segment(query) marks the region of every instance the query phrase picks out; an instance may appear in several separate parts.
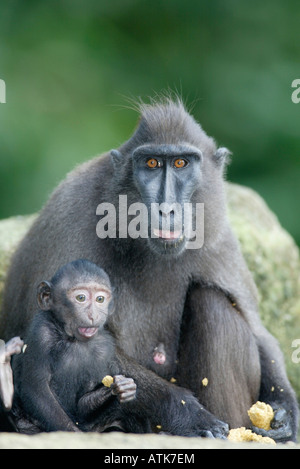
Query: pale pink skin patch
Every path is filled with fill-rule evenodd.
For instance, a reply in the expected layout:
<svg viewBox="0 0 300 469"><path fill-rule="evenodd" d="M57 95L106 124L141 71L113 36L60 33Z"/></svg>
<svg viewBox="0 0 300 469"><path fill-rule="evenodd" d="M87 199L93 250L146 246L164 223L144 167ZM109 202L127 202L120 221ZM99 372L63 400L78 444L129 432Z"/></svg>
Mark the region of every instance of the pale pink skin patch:
<svg viewBox="0 0 300 469"><path fill-rule="evenodd" d="M153 358L154 362L157 364L162 365L164 364L166 360L166 356L163 345L160 345L154 349Z"/></svg>

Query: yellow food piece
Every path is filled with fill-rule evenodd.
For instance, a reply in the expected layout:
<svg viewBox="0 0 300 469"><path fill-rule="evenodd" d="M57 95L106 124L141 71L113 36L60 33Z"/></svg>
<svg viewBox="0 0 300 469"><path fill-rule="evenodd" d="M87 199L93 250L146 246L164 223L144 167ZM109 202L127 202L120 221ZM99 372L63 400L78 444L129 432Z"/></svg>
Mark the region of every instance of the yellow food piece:
<svg viewBox="0 0 300 469"><path fill-rule="evenodd" d="M170 379L171 384L172 383L176 383L177 380L173 377Z"/></svg>
<svg viewBox="0 0 300 469"><path fill-rule="evenodd" d="M202 385L206 387L208 384L208 379L206 378L205 377L202 381Z"/></svg>
<svg viewBox="0 0 300 469"><path fill-rule="evenodd" d="M103 385L109 388L113 383L113 377L109 375L108 375L103 378L102 383Z"/></svg>
<svg viewBox="0 0 300 469"><path fill-rule="evenodd" d="M251 441L257 442L263 444L271 444L276 445L276 442L272 439L268 437L264 437L255 433L254 434L251 430L244 428L246 427L242 427L238 428L229 430L228 439L229 440L233 442L253 442Z"/></svg>
<svg viewBox="0 0 300 469"><path fill-rule="evenodd" d="M249 409L248 414L252 424L259 428L265 429L266 430L270 430L270 424L272 420L274 417L274 412L271 406L270 405L263 402L258 401Z"/></svg>

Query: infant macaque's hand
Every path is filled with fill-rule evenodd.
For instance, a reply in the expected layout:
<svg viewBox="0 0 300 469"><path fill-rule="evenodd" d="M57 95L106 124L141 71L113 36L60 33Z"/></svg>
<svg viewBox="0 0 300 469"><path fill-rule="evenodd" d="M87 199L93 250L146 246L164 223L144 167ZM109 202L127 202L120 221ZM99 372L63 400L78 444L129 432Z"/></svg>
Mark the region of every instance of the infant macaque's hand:
<svg viewBox="0 0 300 469"><path fill-rule="evenodd" d="M111 384L111 389L113 394L118 396L119 402L122 403L128 402L134 399L135 399L137 386L132 378L128 378L122 375L117 375L115 376L114 377L114 381L112 385Z"/></svg>

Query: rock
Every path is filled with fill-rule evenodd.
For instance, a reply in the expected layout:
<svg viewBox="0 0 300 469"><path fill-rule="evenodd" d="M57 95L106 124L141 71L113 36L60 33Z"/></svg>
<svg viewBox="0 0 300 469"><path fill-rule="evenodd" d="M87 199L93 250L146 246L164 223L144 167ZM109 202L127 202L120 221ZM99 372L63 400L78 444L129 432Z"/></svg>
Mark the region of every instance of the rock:
<svg viewBox="0 0 300 469"><path fill-rule="evenodd" d="M295 350L292 346L293 341L300 338L300 269L299 250L292 238L281 226L276 217L258 194L249 188L227 183L228 213L232 227L241 244L242 250L249 268L253 275L259 291L260 299L260 312L263 323L267 328L278 340L285 357L289 378L300 400L300 363L293 363L292 354ZM240 447L241 443L235 444L226 441L197 438L184 438L161 435L132 435L113 433L100 435L94 434L86 434L56 433L31 436L1 433L0 438L0 448L118 448L165 448L188 449L209 448L227 448ZM37 215L14 217L0 221L0 305L6 273L11 256L20 241L35 219ZM293 448L297 446L280 446L275 447ZM248 448L249 443L241 445ZM252 449L257 445L250 444Z"/></svg>
<svg viewBox="0 0 300 469"><path fill-rule="evenodd" d="M148 453L144 450L149 450L154 455L158 453L154 450L161 449L160 454L169 454L173 451L163 451L175 449L178 452L184 455L187 449L195 453L200 449L294 449L299 448L299 445L266 445L255 443L235 443L225 440L206 438L193 438L164 435L150 434L140 435L128 434L116 432L99 434L95 433L86 433L55 432L51 433L43 433L31 436L12 433L0 433L0 449L97 449L106 450L100 454L100 464L104 461L103 457L112 455L112 451L107 450L115 450L114 455L123 455L122 450L135 449L140 449L144 451L137 453L140 458L147 458ZM123 453L129 455L128 451Z"/></svg>
<svg viewBox="0 0 300 469"><path fill-rule="evenodd" d="M265 326L278 340L285 357L286 366L289 378L300 401L300 363L292 362L292 355L295 350L292 346L292 342L300 338L300 269L299 250L293 239L281 226L276 217L257 193L248 188L233 184L227 184L228 213L232 227L241 244L241 248L249 268L253 275L259 292L260 300L260 315Z"/></svg>
<svg viewBox="0 0 300 469"><path fill-rule="evenodd" d="M256 443L234 443L227 440L223 440L208 438L191 438L167 435L158 435L154 434L138 435L117 432L97 434L99 433L82 433L55 432L51 433L43 433L31 436L14 433L0 433L0 449L90 449L115 450L114 454L122 455L122 450L135 449L140 449L144 451L139 453L139 458L147 458L148 453L144 450L152 450L150 454L157 454L154 450L161 449L160 454L170 454L172 451L163 451L174 449L178 452L184 454L186 449L196 452L201 449L299 449L300 445L290 444L267 445ZM104 451L101 455L101 457L112 455L112 451Z"/></svg>
<svg viewBox="0 0 300 469"><path fill-rule="evenodd" d="M36 219L37 215L29 215L27 216L19 216L13 217L0 221L0 312L1 310L1 302L2 296L6 275L7 270L10 262L10 259L17 246L32 224L35 219Z"/></svg>

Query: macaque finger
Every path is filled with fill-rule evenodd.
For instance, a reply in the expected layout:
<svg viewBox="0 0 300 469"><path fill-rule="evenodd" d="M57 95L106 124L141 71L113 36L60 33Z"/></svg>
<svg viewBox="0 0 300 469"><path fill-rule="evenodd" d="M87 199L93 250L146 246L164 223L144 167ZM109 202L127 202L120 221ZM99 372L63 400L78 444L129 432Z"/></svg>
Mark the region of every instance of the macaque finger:
<svg viewBox="0 0 300 469"><path fill-rule="evenodd" d="M114 378L114 382L112 386L112 392L114 395L118 395L118 398L120 402L126 402L134 399L136 395L136 385L133 379L131 378L127 378L122 375L116 375Z"/></svg>
<svg viewBox="0 0 300 469"><path fill-rule="evenodd" d="M5 350L6 360L10 360L10 357L15 354L20 354L22 350L22 348L24 344L23 340L20 339L20 337L14 337L6 343L5 348Z"/></svg>
<svg viewBox="0 0 300 469"><path fill-rule="evenodd" d="M118 396L120 403L128 402L135 399L136 397L136 392L134 391L135 392L129 391L131 392L122 393Z"/></svg>

